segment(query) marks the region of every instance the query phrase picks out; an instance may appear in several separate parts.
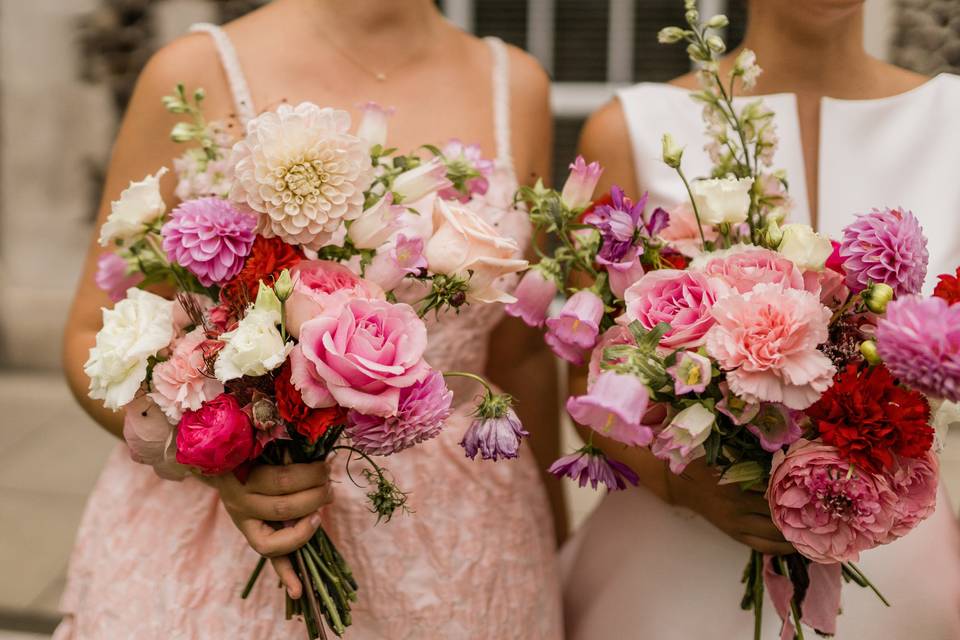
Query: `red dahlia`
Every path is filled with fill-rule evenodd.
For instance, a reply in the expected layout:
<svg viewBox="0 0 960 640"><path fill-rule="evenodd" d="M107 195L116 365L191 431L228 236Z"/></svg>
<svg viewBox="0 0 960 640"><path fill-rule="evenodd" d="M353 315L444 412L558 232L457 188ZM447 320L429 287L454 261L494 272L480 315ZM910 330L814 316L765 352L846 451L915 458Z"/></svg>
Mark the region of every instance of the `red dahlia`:
<svg viewBox="0 0 960 640"><path fill-rule="evenodd" d="M929 425L930 409L926 399L919 393L897 385L895 379L884 366L861 368L856 364L850 364L836 375L832 387L806 412L817 428L824 442L837 448L846 459L865 470L875 472L892 467L896 456L919 458L931 448L934 432Z"/></svg>
<svg viewBox="0 0 960 640"><path fill-rule="evenodd" d="M274 383L277 409L282 419L293 426L297 432L304 436L312 443L316 442L330 427L345 422L345 411L339 406L316 409L309 407L303 402L301 394L290 381L291 366L288 360L280 369Z"/></svg>
<svg viewBox="0 0 960 640"><path fill-rule="evenodd" d="M276 237L268 238L257 236L242 269L237 276L223 286L220 292L221 301L235 309L241 309L251 302L255 300L260 280L271 286L283 270L290 268L305 258L300 249Z"/></svg>
<svg viewBox="0 0 960 640"><path fill-rule="evenodd" d="M939 297L947 301L950 305L960 302L960 267L958 267L955 275L944 274L938 276L939 282L934 291L934 296Z"/></svg>

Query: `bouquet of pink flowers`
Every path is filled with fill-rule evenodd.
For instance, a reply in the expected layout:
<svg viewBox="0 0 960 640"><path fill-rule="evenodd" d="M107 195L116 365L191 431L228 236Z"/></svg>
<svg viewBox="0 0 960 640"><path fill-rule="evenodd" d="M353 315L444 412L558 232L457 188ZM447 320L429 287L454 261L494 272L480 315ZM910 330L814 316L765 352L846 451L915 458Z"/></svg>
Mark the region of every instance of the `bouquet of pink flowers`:
<svg viewBox="0 0 960 640"><path fill-rule="evenodd" d="M371 456L387 456L436 436L450 414L452 400L444 376L467 375L486 387L463 443L469 457L515 457L523 431L507 395L495 394L483 379L468 373L435 371L424 358L429 336L422 316L475 303L511 302L513 298L498 287L500 276L527 268L516 242L499 234L483 215L490 164L476 148L454 141L442 151L428 146L429 160L384 148L388 111L370 103L355 134L348 113L307 103L266 112L249 122L243 137L231 146L223 127L203 120L200 90L189 98L181 86L165 102L169 111L187 116L171 133L175 141L194 144L175 163L180 204L168 213L158 187L165 168L124 190L101 230L100 244L112 249L101 258L97 281L114 298L84 369L90 378L90 395L114 410L126 409L124 436L136 461L151 465L163 477L178 479L192 472L211 475L235 473L242 481L253 465L317 461L340 449L364 459L372 511L386 521L407 499ZM305 588L305 599L287 602L287 616L303 615L310 637L324 636L324 623L339 636L350 623L350 607L358 587L345 561L321 527L312 540L292 555L293 564ZM165 287L173 299L145 290L152 286ZM262 559L247 586L246 596L263 566Z"/></svg>
<svg viewBox="0 0 960 640"><path fill-rule="evenodd" d="M790 205L785 175L770 168L777 142L772 113L759 100L735 109L732 93L739 83L750 87L760 70L751 51L740 53L729 78L721 78L716 61L726 46L713 30L727 25L722 15L702 24L694 2L687 1L687 26L661 30L662 43L684 42L699 71L700 89L691 96L703 105L713 170L710 176L690 181L682 170L683 151L664 135L663 160L686 186L690 201L673 209L646 211L646 195L635 201L618 189L592 203L601 168L578 158L561 193L539 185L518 191L536 227L554 240L554 249L526 272L507 311L534 326L545 326L545 339L557 355L574 365L588 365L588 393L567 399L567 412L580 424L623 445L646 447L677 475L698 458L720 471L720 481L766 491L774 522L798 553L774 558L753 551L745 575L744 609L754 609L758 639L765 585L784 624L783 637L802 636L801 620L824 634L834 633L842 579L874 588L855 564L859 553L903 536L934 511L938 479L931 411L943 401L960 401L960 293L955 276L943 276L933 298L920 297L928 260L926 240L914 215L902 209L877 210L858 216L835 243L805 225L784 223ZM591 443L552 465L554 474L616 491L639 481L635 472ZM548 318L549 305L559 290L567 299L558 313Z"/></svg>

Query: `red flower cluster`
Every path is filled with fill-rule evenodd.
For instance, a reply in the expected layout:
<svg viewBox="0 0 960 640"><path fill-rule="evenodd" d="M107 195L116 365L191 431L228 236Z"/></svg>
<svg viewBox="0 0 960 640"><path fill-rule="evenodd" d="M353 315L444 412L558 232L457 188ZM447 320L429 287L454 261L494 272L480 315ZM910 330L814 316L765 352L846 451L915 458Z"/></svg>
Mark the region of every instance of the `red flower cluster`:
<svg viewBox="0 0 960 640"><path fill-rule="evenodd" d="M960 267L958 267L955 275L944 274L938 276L939 282L934 291L933 295L941 298L947 301L950 305L960 302Z"/></svg>
<svg viewBox="0 0 960 640"><path fill-rule="evenodd" d="M291 366L288 360L278 372L275 382L276 405L281 418L295 427L296 431L308 439L311 443L315 443L330 427L344 422L346 414L342 407L336 406L326 408L314 409L309 407L303 402L301 394L294 386L290 380L291 372Z"/></svg>
<svg viewBox="0 0 960 640"><path fill-rule="evenodd" d="M918 392L898 386L894 378L884 366L861 368L856 364L851 364L836 375L832 386L806 413L812 420L824 442L837 448L846 459L865 470L875 473L893 467L896 457L920 458L932 447L934 432L929 425L930 409L926 399Z"/></svg>
<svg viewBox="0 0 960 640"><path fill-rule="evenodd" d="M260 280L271 286L283 270L290 268L305 258L299 248L288 244L279 238L267 238L257 236L244 265L238 275L222 287L220 293L221 302L233 309L241 309L256 298Z"/></svg>

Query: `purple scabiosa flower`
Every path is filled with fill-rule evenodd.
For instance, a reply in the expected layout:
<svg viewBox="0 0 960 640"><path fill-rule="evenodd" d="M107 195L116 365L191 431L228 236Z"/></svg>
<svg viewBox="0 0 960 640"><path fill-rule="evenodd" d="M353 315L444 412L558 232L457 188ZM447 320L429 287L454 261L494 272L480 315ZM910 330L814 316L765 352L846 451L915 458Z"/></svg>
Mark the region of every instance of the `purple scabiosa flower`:
<svg viewBox="0 0 960 640"><path fill-rule="evenodd" d="M522 438L529 435L522 425L512 406L512 399L507 394L495 394L488 392L476 410L474 420L468 428L460 444L465 450L467 457L474 459L479 452L483 460L492 460L516 458L519 454L519 448Z"/></svg>
<svg viewBox="0 0 960 640"><path fill-rule="evenodd" d="M569 167L571 172L564 185L561 195L561 199L564 205L570 210L582 209L590 204L595 189L603 170L597 161L587 164L582 156L578 155L574 162Z"/></svg>
<svg viewBox="0 0 960 640"><path fill-rule="evenodd" d="M951 305L943 299L936 297L924 299L917 296L909 296L891 302L887 307L885 317L879 320L876 332L876 342L880 357L891 373L903 383L927 395L960 403L960 304Z"/></svg>
<svg viewBox="0 0 960 640"><path fill-rule="evenodd" d="M802 430L792 411L783 405L772 403L765 403L760 406L757 414L747 425L747 429L759 439L762 448L768 452L776 452L798 440L802 434Z"/></svg>
<svg viewBox="0 0 960 640"><path fill-rule="evenodd" d="M891 286L897 296L920 292L926 274L928 259L927 241L918 220L911 212L900 209L884 209L858 215L854 222L844 228L840 250L847 285L853 293L858 293L873 283L882 283Z"/></svg>
<svg viewBox="0 0 960 640"><path fill-rule="evenodd" d="M466 144L455 138L449 141L441 150L447 164L448 175L463 176L470 175L463 182L465 194L453 186L443 189L438 193L439 197L450 200L455 199L466 203L473 195L485 195L489 187L489 178L493 174L494 164L492 160L484 158L480 146L476 144Z"/></svg>
<svg viewBox="0 0 960 640"><path fill-rule="evenodd" d="M649 399L649 391L640 379L634 376L621 374L608 370L602 372L594 381L586 395L572 397L568 399L566 406L568 412L575 421L592 429L600 434L628 445L646 446L654 439L651 427L640 424L647 410Z"/></svg>
<svg viewBox="0 0 960 640"><path fill-rule="evenodd" d="M626 464L608 457L599 449L590 445L586 445L572 454L560 458L551 465L548 471L558 477L566 477L578 482L580 488L589 483L594 490L601 484L605 485L610 491L622 490L626 488L627 483L636 486L640 480L637 474Z"/></svg>
<svg viewBox="0 0 960 640"><path fill-rule="evenodd" d="M583 222L595 227L600 231L602 244L596 261L603 265L619 263L630 257L636 257L635 243L639 229L643 223L643 213L647 200L647 193L635 204L618 186L613 186L610 193L610 204L602 204L595 207L584 218Z"/></svg>
<svg viewBox="0 0 960 640"><path fill-rule="evenodd" d="M580 290L567 300L557 317L546 320L549 334L554 335L560 342L583 349L590 349L595 345L599 334L599 326L604 310L604 304L597 294L589 290Z"/></svg>
<svg viewBox="0 0 960 640"><path fill-rule="evenodd" d="M182 266L195 275L204 286L219 285L228 281L239 273L253 245L257 220L255 215L238 210L230 201L214 197L208 197L184 202L171 213L171 218L162 228L162 245L170 260Z"/></svg>
<svg viewBox="0 0 960 640"><path fill-rule="evenodd" d="M541 327L545 321L549 307L556 295L558 287L554 277L547 274L545 269L538 264L527 271L513 292L516 301L505 305L504 309L507 314L519 318L532 327Z"/></svg>
<svg viewBox="0 0 960 640"><path fill-rule="evenodd" d="M709 359L693 351L685 351L677 355L677 363L666 370L674 380L674 389L677 396L689 393L702 393L710 382L712 377L711 364Z"/></svg>
<svg viewBox="0 0 960 640"><path fill-rule="evenodd" d="M137 286L145 278L141 273L137 272L130 273L128 264L125 259L113 252L105 252L98 258L95 280L97 287L106 292L113 303L125 298L128 288Z"/></svg>
<svg viewBox="0 0 960 640"><path fill-rule="evenodd" d="M400 391L397 415L389 417L371 416L352 411L348 415L348 424L346 432L357 449L368 455L390 455L438 435L450 413L453 394L447 387L442 374L434 369L422 380Z"/></svg>

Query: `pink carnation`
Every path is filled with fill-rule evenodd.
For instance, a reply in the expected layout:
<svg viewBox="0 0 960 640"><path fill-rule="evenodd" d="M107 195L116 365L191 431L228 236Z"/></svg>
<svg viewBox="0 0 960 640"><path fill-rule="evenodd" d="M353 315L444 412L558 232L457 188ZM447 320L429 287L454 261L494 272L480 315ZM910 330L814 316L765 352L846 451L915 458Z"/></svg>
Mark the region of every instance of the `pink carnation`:
<svg viewBox="0 0 960 640"><path fill-rule="evenodd" d="M293 292L285 305L287 328L294 337L299 337L303 323L323 313L327 306L339 307L344 299L353 298L383 299L384 295L379 286L358 276L347 267L334 262L321 260L300 261L290 271L295 284Z"/></svg>
<svg viewBox="0 0 960 640"><path fill-rule="evenodd" d="M763 248L752 247L747 249L733 252L725 256L711 259L702 270L709 276L717 278L740 293L747 293L758 284L765 283L782 284L785 288L804 289L804 276L793 262L780 254Z"/></svg>
<svg viewBox="0 0 960 640"><path fill-rule="evenodd" d="M179 423L176 442L177 448L176 459L179 463L199 469L203 474L217 475L229 472L251 458L255 450L254 430L249 418L240 406L234 396L224 393L212 400L205 402L198 411L185 411Z"/></svg>
<svg viewBox="0 0 960 640"><path fill-rule="evenodd" d="M170 420L177 423L185 410L198 410L202 403L219 395L224 391L223 385L213 375L208 375L206 358L212 356L216 350L215 343L208 341L203 328L196 328L173 344L173 350L169 359L155 366L152 379L154 391L149 394Z"/></svg>
<svg viewBox="0 0 960 640"><path fill-rule="evenodd" d="M764 401L781 403L792 409L802 410L814 403L831 384L835 369L829 358L816 348L828 339L828 325L831 315L830 310L821 305L817 296L808 292L770 284L760 284L750 293L729 295L717 302L712 311L716 323L706 336L706 347L709 354L727 372L726 377L731 391L748 402Z"/></svg>
<svg viewBox="0 0 960 640"><path fill-rule="evenodd" d="M694 348L703 344L706 333L715 322L710 310L716 301L716 295L712 285L704 275L698 272L665 269L648 272L626 290L624 296L626 307L624 315L617 320L621 325L636 321L647 330L653 329L660 322L670 323L671 329L661 338L660 345L668 349Z"/></svg>
<svg viewBox="0 0 960 640"><path fill-rule="evenodd" d="M859 469L851 469L835 448L820 443L800 439L785 452L774 453L770 482L767 494L773 520L784 536L801 554L818 563L857 561L860 552L873 548L890 540L892 530L902 517L897 506L898 497L885 476L866 473Z"/></svg>

